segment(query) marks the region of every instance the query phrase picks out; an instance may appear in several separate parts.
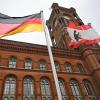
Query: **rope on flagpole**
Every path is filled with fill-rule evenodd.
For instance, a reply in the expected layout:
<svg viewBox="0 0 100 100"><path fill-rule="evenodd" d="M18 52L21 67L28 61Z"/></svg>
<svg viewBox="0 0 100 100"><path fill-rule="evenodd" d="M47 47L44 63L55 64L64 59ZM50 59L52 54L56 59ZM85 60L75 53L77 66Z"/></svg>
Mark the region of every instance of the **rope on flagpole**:
<svg viewBox="0 0 100 100"><path fill-rule="evenodd" d="M43 11L41 11L41 13L42 23L44 27L44 31L47 44L48 50L49 55L52 69L54 79L57 92L58 98L58 100L63 100L62 97L59 85L59 83L56 71L53 57L52 52L50 45L48 34L46 28L45 22L43 14Z"/></svg>

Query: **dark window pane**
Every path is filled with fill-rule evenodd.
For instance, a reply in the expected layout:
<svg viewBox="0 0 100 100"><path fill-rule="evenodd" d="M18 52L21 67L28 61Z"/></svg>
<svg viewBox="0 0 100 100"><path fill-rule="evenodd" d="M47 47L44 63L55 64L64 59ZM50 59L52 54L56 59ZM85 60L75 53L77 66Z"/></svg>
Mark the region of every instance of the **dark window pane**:
<svg viewBox="0 0 100 100"><path fill-rule="evenodd" d="M72 65L70 63L66 63L66 71L69 73L73 72L72 71Z"/></svg>

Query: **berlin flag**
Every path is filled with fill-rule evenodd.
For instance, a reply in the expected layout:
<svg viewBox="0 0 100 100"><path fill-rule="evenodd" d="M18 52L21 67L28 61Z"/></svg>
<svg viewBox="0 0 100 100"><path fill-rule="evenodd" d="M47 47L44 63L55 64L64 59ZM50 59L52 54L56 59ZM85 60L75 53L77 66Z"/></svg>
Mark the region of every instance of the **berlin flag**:
<svg viewBox="0 0 100 100"><path fill-rule="evenodd" d="M24 32L29 32L40 31L44 31L44 30L41 17L41 13L38 13L22 17L12 17L5 15L1 13L0 14L0 38L11 35Z"/></svg>
<svg viewBox="0 0 100 100"><path fill-rule="evenodd" d="M86 44L87 45L95 43L100 42L100 37L92 27L91 24L78 26L75 25L74 22L70 22L68 27L67 30L69 34L70 39L71 37L70 46L74 48L80 47L78 46L81 44Z"/></svg>

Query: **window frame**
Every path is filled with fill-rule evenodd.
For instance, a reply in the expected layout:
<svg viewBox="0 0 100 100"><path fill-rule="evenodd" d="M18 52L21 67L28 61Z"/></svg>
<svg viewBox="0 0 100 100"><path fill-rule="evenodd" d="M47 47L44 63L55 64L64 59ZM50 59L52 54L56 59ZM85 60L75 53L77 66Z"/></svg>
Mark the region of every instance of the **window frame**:
<svg viewBox="0 0 100 100"><path fill-rule="evenodd" d="M52 98L51 89L50 82L47 78L43 78L42 80L41 78L40 84L41 90L41 94L42 100L52 100Z"/></svg>
<svg viewBox="0 0 100 100"><path fill-rule="evenodd" d="M47 64L45 60L43 59L42 58L39 62L39 66L40 70L45 71L47 70Z"/></svg>
<svg viewBox="0 0 100 100"><path fill-rule="evenodd" d="M8 100L8 99L13 98L13 100L15 100L16 94L16 85L17 85L16 81L17 81L15 77L13 76L9 76L7 77L6 77L4 85L3 98L3 100L5 100L5 98Z"/></svg>
<svg viewBox="0 0 100 100"><path fill-rule="evenodd" d="M9 68L16 68L17 62L17 58L13 56L9 58Z"/></svg>
<svg viewBox="0 0 100 100"><path fill-rule="evenodd" d="M28 100L31 98L35 99L34 86L34 80L30 77L25 77L23 81L23 100L25 100L26 97Z"/></svg>
<svg viewBox="0 0 100 100"><path fill-rule="evenodd" d="M59 62L58 61L54 61L56 72L60 72L61 71Z"/></svg>
<svg viewBox="0 0 100 100"><path fill-rule="evenodd" d="M84 69L83 65L81 63L77 63L78 71L80 73L84 73L85 72Z"/></svg>
<svg viewBox="0 0 100 100"><path fill-rule="evenodd" d="M82 100L83 99L79 85L77 81L73 79L71 81L70 79L70 84L73 95L75 100Z"/></svg>
<svg viewBox="0 0 100 100"><path fill-rule="evenodd" d="M32 69L32 59L28 58L26 58L25 61L25 69Z"/></svg>
<svg viewBox="0 0 100 100"><path fill-rule="evenodd" d="M58 79L59 85L59 86L63 100L68 100L68 96L66 90L64 82L62 79Z"/></svg>
<svg viewBox="0 0 100 100"><path fill-rule="evenodd" d="M94 92L94 90L90 82L88 80L83 80L83 85L84 85L85 90L90 100L96 100L96 97ZM88 87L85 86L88 84ZM91 93L89 93L91 91ZM91 90L89 91L89 90ZM89 87L89 88L88 87ZM88 88L88 89L87 88ZM89 91L89 92L88 91ZM92 94L91 93L92 93ZM91 95L90 95L91 94Z"/></svg>
<svg viewBox="0 0 100 100"><path fill-rule="evenodd" d="M72 68L72 64L68 62L65 63L66 71L68 73L72 73L73 72Z"/></svg>

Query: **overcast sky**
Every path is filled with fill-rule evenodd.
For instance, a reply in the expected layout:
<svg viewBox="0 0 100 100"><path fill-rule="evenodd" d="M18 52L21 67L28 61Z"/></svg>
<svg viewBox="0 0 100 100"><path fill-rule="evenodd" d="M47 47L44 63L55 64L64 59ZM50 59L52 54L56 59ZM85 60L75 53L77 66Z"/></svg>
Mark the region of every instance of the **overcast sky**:
<svg viewBox="0 0 100 100"><path fill-rule="evenodd" d="M92 23L92 25L98 34L100 34L100 30L99 26L100 20L100 0L0 0L0 12L6 14L10 16L15 16L15 17L19 16L23 16L32 14L40 12L40 10L43 10L44 12L44 16L46 21L49 17L51 12L51 10L49 10L49 9L54 2L59 4L59 6L62 6L67 8L74 7L76 10L78 14L85 24L90 23ZM42 45L46 44L45 39L44 33L39 32L37 33L38 32L35 32L31 33L24 33L24 34L22 33L15 35L4 38L7 39L19 41L32 43L39 44L44 44Z"/></svg>

